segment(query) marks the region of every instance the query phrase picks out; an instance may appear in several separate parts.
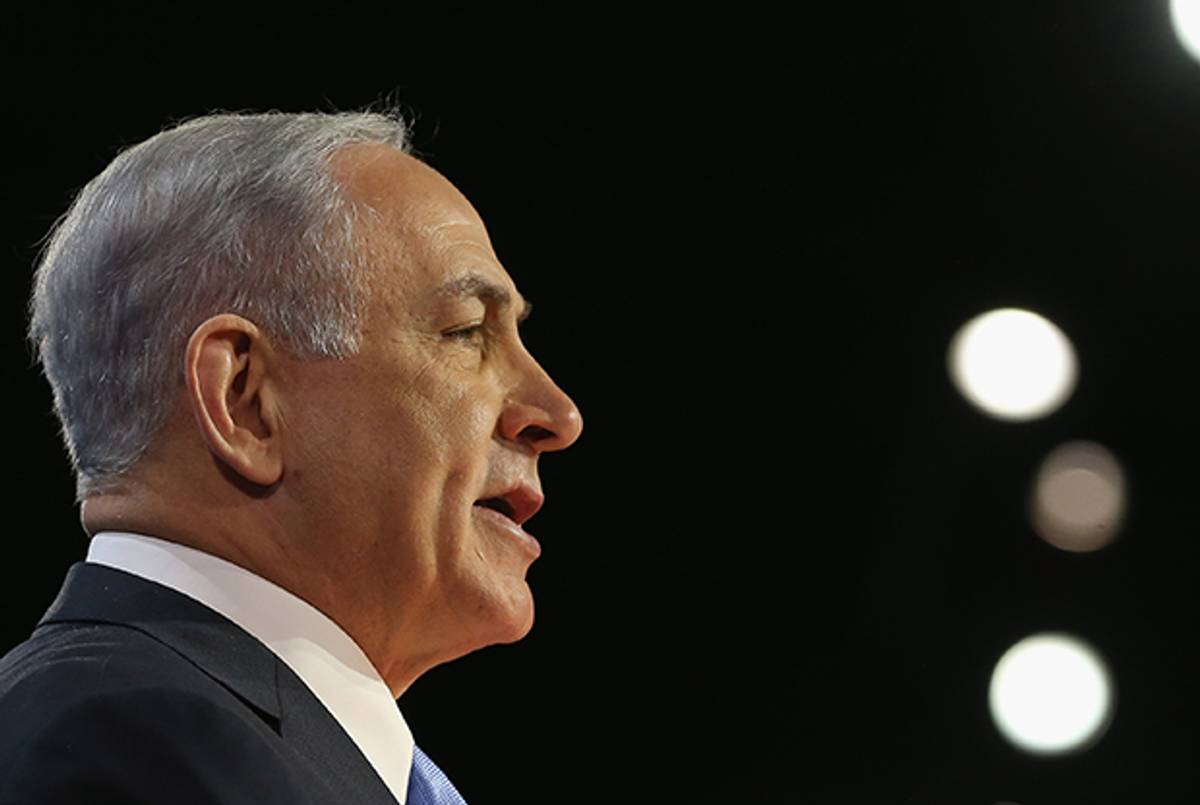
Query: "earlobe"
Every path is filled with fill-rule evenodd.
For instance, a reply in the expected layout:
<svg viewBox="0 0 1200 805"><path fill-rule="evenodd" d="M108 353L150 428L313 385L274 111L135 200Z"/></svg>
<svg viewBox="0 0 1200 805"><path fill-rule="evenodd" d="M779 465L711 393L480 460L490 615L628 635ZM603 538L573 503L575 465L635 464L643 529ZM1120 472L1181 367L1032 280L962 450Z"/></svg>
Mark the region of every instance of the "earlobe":
<svg viewBox="0 0 1200 805"><path fill-rule="evenodd" d="M278 426L269 397L272 392L270 368L273 353L265 337L252 322L231 313L209 318L195 329L187 345L185 371L189 401L201 436L214 456L236 474L259 486L272 486L282 477L283 467Z"/></svg>

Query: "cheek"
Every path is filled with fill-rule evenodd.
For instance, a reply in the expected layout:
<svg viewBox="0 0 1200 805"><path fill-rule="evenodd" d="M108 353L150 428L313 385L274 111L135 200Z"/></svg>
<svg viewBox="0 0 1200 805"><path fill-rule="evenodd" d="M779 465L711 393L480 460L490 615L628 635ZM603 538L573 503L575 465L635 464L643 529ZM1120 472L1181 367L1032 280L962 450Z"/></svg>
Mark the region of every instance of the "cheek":
<svg viewBox="0 0 1200 805"><path fill-rule="evenodd" d="M460 416L463 434L471 439L472 444L488 446L495 432L498 413L489 405L484 404L480 401L475 401L475 404L463 406Z"/></svg>
<svg viewBox="0 0 1200 805"><path fill-rule="evenodd" d="M398 454L395 475L437 522L436 529L441 534L459 534L470 527L472 506L487 482L493 427L486 411L463 395L448 397L425 396L405 402L412 417L396 450Z"/></svg>
<svg viewBox="0 0 1200 805"><path fill-rule="evenodd" d="M466 377L445 364L429 363L407 384L397 384L384 409L391 412L394 420L387 428L394 441L395 467L392 473L416 499L414 503L436 519L436 531L442 534L460 533L471 525L471 505L479 496L487 481L499 414L498 393L479 375L478 370Z"/></svg>
<svg viewBox="0 0 1200 805"><path fill-rule="evenodd" d="M415 411L426 440L436 454L435 461L447 463L456 470L463 470L463 463L486 462L498 418L498 408L486 389L443 382L407 401L410 410Z"/></svg>

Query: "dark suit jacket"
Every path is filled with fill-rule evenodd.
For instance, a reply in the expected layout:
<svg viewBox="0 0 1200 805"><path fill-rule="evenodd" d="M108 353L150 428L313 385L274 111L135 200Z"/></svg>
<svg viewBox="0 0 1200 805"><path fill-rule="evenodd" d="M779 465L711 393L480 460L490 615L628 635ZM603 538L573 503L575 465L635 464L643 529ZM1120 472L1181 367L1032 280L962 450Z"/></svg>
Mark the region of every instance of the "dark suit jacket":
<svg viewBox="0 0 1200 805"><path fill-rule="evenodd" d="M0 660L0 803L255 803L390 803L396 801L355 744L298 677L264 645L230 621L192 599L156 583L107 567L77 562L69 571L60 594L29 639Z"/></svg>

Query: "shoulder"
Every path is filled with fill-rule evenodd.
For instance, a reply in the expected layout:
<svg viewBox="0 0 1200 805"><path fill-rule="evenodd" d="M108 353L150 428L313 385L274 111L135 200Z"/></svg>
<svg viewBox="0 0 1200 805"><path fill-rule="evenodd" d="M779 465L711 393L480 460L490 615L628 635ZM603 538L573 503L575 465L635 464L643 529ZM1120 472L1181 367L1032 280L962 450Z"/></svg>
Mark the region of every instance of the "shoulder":
<svg viewBox="0 0 1200 805"><path fill-rule="evenodd" d="M0 802L105 801L102 791L117 801L228 802L262 802L277 798L290 773L271 723L178 653L137 629L111 624L66 623L40 627L33 637L0 660L0 798Z"/></svg>
<svg viewBox="0 0 1200 805"><path fill-rule="evenodd" d="M133 704L143 697L152 698L175 693L213 701L216 706L235 704L238 699L179 652L140 630L120 624L71 622L40 626L31 637L0 659L0 719L6 724L20 724L27 719L41 721L93 699L124 699Z"/></svg>

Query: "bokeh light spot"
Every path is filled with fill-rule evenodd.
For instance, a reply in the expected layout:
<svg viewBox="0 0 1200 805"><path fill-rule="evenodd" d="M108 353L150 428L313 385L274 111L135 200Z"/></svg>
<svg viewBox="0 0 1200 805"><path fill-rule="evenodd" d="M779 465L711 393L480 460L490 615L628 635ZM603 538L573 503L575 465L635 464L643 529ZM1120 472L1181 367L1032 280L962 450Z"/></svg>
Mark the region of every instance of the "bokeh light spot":
<svg viewBox="0 0 1200 805"><path fill-rule="evenodd" d="M1046 541L1063 550L1078 552L1093 551L1108 545L1117 535L1123 522L1127 496L1124 474L1118 461L1106 448L1093 442L1080 442L1066 443L1052 451L1043 462L1034 481L1030 510L1030 517L1033 528Z"/></svg>
<svg viewBox="0 0 1200 805"><path fill-rule="evenodd" d="M1170 8L1172 24L1179 39L1184 48L1196 59L1200 61L1200 0L1171 0Z"/></svg>
<svg viewBox="0 0 1200 805"><path fill-rule="evenodd" d="M956 386L969 401L987 414L1004 420L1023 421L1046 415L1059 407L1073 391L1077 377L1077 364L1073 347L1061 330L1042 316L1026 310L1006 307L983 314L969 321L960 329L951 342L948 359L951 377Z"/></svg>
<svg viewBox="0 0 1200 805"><path fill-rule="evenodd" d="M1104 662L1095 650L1078 638L1060 633L1043 633L1021 640L1003 655L993 670L989 692L989 705L994 722L1003 736L1018 749L1032 754L1055 755L1086 749L1100 739L1110 723L1113 709L1112 681Z"/></svg>

